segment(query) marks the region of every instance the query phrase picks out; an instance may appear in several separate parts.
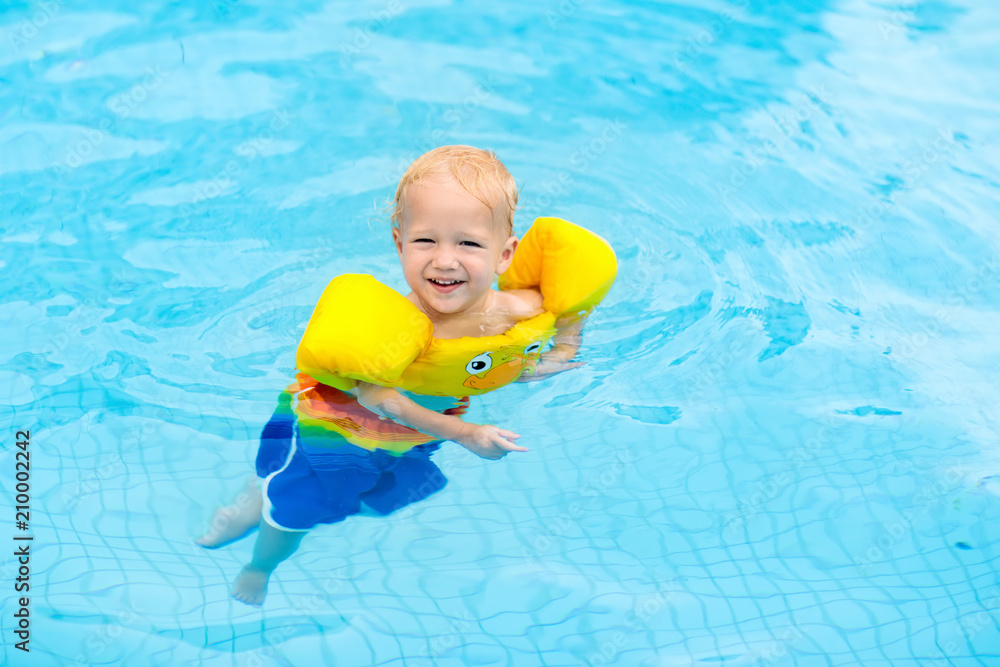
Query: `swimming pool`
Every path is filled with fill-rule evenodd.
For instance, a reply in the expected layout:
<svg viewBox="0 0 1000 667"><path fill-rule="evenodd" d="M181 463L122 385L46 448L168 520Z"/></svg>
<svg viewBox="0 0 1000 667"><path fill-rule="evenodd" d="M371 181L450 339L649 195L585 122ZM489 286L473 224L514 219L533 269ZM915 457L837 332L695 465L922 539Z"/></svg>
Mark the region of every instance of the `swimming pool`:
<svg viewBox="0 0 1000 667"><path fill-rule="evenodd" d="M4 549L14 543L15 431L31 429L31 655L15 650L14 559L3 561L3 664L16 665L773 665L991 665L1000 657L998 566L997 330L1000 325L997 131L1000 8L967 0L800 2L607 2L477 3L417 2L301 3L298 9L241 0L159 6L106 2L100 11L55 0L8 9L0 20L0 172L4 342ZM367 271L402 290L403 278L377 207L414 156L448 142L492 148L524 185L516 232L544 213L579 222L607 238L620 257L620 279L585 331L584 367L542 383L519 384L474 400L467 419L514 428L532 453L488 463L451 444L434 455L450 482L444 491L389 520L361 517L314 532L276 574L260 611L230 600L229 584L249 556L252 539L212 552L193 545L213 506L231 497L251 472L258 432L293 373L295 346L322 288L336 274Z"/></svg>

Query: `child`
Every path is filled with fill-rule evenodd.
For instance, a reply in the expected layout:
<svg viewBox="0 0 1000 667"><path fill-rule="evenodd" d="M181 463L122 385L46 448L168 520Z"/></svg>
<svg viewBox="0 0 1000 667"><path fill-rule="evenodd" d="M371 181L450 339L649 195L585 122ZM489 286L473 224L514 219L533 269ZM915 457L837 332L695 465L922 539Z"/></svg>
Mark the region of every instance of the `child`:
<svg viewBox="0 0 1000 667"><path fill-rule="evenodd" d="M318 523L332 523L369 509L383 515L438 491L446 481L428 457L445 440L456 442L481 457L496 461L511 452L529 451L515 442L521 435L496 426L467 423L460 418L468 402L440 394L421 399L419 388L408 396L389 381L379 383L331 375L334 386L324 384L327 372L338 368L319 368L303 350L322 308L318 306L299 352L298 367L310 366L310 374L300 373L297 382L282 394L278 409L263 431L257 461L258 475L265 478L263 497L252 481L239 501L216 512L212 530L197 542L211 548L240 537L259 522L260 530L251 560L235 579L232 596L250 605L262 604L272 570L296 550L305 532ZM410 292L405 298L431 323L434 339L499 336L546 311L539 288L493 290L492 281L509 268L519 243L511 225L519 194L513 179L494 153L466 146L445 146L418 157L402 177L395 196L392 235ZM571 361L579 347L582 311L561 316L554 324L553 347L538 358L539 345L523 347L494 365L499 384L491 384L486 375L469 376L464 385L482 392L515 379L537 379L583 365ZM470 374L495 364L480 354L466 366ZM529 361L534 362L534 374L518 377Z"/></svg>

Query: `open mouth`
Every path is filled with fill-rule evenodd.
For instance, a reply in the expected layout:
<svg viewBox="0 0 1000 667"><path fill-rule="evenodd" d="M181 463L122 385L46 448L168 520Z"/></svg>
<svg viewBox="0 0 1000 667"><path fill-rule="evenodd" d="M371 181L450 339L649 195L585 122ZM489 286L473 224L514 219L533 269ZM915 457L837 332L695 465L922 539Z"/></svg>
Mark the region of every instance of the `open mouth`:
<svg viewBox="0 0 1000 667"><path fill-rule="evenodd" d="M446 293L454 291L460 287L466 281L453 280L427 279L439 293Z"/></svg>

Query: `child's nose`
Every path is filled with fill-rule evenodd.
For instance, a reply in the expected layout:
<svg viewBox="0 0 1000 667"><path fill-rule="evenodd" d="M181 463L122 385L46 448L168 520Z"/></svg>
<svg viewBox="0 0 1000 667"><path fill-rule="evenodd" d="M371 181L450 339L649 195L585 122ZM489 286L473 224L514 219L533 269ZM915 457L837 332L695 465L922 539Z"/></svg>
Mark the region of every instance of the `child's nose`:
<svg viewBox="0 0 1000 667"><path fill-rule="evenodd" d="M435 268L442 269L449 269L457 267L457 255L454 249L441 244L438 247L433 260Z"/></svg>

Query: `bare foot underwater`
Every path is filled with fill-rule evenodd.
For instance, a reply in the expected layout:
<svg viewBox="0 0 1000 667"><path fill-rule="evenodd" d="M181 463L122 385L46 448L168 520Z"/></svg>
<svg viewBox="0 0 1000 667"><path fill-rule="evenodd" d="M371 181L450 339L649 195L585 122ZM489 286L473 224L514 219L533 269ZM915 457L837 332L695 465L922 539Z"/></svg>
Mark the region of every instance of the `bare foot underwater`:
<svg viewBox="0 0 1000 667"><path fill-rule="evenodd" d="M260 570L248 564L239 573L233 583L231 594L233 598L250 605L259 606L263 603L267 592L267 585L271 572Z"/></svg>
<svg viewBox="0 0 1000 667"><path fill-rule="evenodd" d="M257 485L255 478L251 478L245 487L234 499L230 504L218 508L210 521L208 530L202 535L195 539L195 543L207 548L216 548L224 546L246 535L259 525L262 508L262 498L260 489Z"/></svg>
<svg viewBox="0 0 1000 667"><path fill-rule="evenodd" d="M252 560L239 573L233 583L232 597L245 603L256 606L261 605L266 597L268 580L276 567L297 549L307 531L289 531L278 529L261 519L260 528L254 548Z"/></svg>

